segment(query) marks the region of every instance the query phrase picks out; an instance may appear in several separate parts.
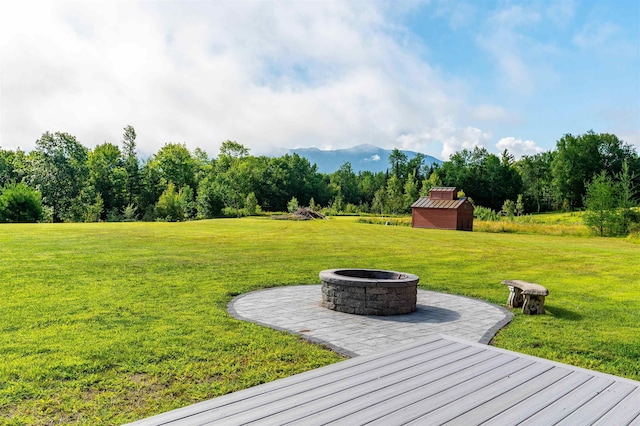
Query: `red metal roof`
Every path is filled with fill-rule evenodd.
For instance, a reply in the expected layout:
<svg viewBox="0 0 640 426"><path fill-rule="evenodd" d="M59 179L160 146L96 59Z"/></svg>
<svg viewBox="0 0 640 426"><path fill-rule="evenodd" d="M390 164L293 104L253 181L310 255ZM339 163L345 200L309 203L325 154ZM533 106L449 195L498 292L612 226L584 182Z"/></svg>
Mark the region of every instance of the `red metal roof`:
<svg viewBox="0 0 640 426"><path fill-rule="evenodd" d="M430 191L439 192L456 192L457 187L434 187L430 189Z"/></svg>
<svg viewBox="0 0 640 426"><path fill-rule="evenodd" d="M421 208L444 209L456 209L462 205L466 201L466 197L454 200L433 200L426 196L420 198L412 204L411 208Z"/></svg>

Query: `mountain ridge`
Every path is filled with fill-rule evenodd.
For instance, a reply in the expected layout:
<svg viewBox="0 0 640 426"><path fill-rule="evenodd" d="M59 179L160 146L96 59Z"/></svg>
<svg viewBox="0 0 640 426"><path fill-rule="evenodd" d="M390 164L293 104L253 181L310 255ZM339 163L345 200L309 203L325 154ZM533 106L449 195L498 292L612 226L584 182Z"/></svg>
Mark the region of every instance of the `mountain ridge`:
<svg viewBox="0 0 640 426"><path fill-rule="evenodd" d="M338 170L346 162L350 162L354 173L359 173L363 171L380 172L384 172L391 167L388 160L392 150L386 149L370 144L361 144L353 147L330 150L323 150L314 147L289 149L287 153L296 154L308 159L310 163L317 165L319 172L329 174ZM442 164L443 161L430 155L422 153L425 156L424 163L427 167L433 164ZM400 150L410 159L416 157L419 153L414 151L404 150Z"/></svg>

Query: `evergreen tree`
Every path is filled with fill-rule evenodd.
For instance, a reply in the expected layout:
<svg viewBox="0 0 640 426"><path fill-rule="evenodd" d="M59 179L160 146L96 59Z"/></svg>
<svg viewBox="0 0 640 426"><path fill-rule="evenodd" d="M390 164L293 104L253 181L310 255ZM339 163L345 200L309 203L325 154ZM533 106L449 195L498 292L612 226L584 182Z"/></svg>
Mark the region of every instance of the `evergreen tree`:
<svg viewBox="0 0 640 426"><path fill-rule="evenodd" d="M127 175L126 182L126 189L127 201L129 205L133 205L138 202L142 184L141 180L140 165L136 151L136 132L132 125L128 125L124 128L123 139L123 149L122 153L124 166Z"/></svg>

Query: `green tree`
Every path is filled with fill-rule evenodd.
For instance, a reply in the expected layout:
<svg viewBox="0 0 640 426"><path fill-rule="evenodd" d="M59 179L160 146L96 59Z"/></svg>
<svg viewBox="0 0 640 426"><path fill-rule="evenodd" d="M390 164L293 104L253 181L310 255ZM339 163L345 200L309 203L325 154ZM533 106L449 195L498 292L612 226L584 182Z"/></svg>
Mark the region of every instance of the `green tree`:
<svg viewBox="0 0 640 426"><path fill-rule="evenodd" d="M82 190L86 185L88 174L87 162L88 150L77 141L75 137L67 133L57 132L53 134L46 132L36 143L36 147L31 160L31 167L32 173L29 180L32 185L41 192L43 204L51 207L53 221L78 221L83 219L77 215L85 210L80 206L83 202L80 196Z"/></svg>
<svg viewBox="0 0 640 426"><path fill-rule="evenodd" d="M296 197L301 205L307 205L312 197L320 204L327 205L333 196L330 187L328 178L318 173L316 165L311 165L307 159L295 154L272 158L263 163L266 165L261 182L253 189L264 207L273 211L282 211L286 209L287 203L292 197Z"/></svg>
<svg viewBox="0 0 640 426"><path fill-rule="evenodd" d="M440 178L437 171L433 171L427 179L423 180L419 195L422 196L429 196L430 190L434 187L439 187L443 186L442 180Z"/></svg>
<svg viewBox="0 0 640 426"><path fill-rule="evenodd" d="M410 211L412 204L418 199L419 195L418 187L416 183L416 172L417 171L413 170L407 179L404 188L404 207L403 205L405 211Z"/></svg>
<svg viewBox="0 0 640 426"><path fill-rule="evenodd" d="M122 220L126 222L131 222L136 221L137 215L137 207L133 204L128 204L125 208L123 212L123 216Z"/></svg>
<svg viewBox="0 0 640 426"><path fill-rule="evenodd" d="M102 198L100 194L97 194L94 199L94 202L91 204L86 204L83 217L83 222L100 222L101 218L104 211L104 203Z"/></svg>
<svg viewBox="0 0 640 426"><path fill-rule="evenodd" d="M552 183L553 179L551 166L554 154L553 152L546 152L530 156L523 156L515 165L521 177L523 185L523 194L525 199L529 200L532 210L534 209L538 212L540 212L544 203L545 210L551 210L553 198L553 187Z"/></svg>
<svg viewBox="0 0 640 426"><path fill-rule="evenodd" d="M5 185L0 192L0 222L39 222L44 216L41 193L38 191L29 187L23 183L14 183Z"/></svg>
<svg viewBox="0 0 640 426"><path fill-rule="evenodd" d="M114 211L119 212L123 210L128 201L127 187L128 181L128 173L123 162L119 148L115 145L110 143L105 143L95 147L92 151L89 152L87 164L89 172L88 184L103 201L103 207L105 212ZM100 218L105 219L104 211L99 212Z"/></svg>
<svg viewBox="0 0 640 426"><path fill-rule="evenodd" d="M438 174L444 185L463 189L468 196L474 199L477 205L488 207L494 210L499 210L506 199L514 200L522 190L522 180L514 164L513 157L505 150L501 158L488 152L485 148L476 147L472 152L465 149L454 154L438 170Z"/></svg>
<svg viewBox="0 0 640 426"><path fill-rule="evenodd" d="M167 143L155 154L153 161L159 170L162 177L166 183L173 183L176 188L181 188L185 186L195 188L196 184L195 179L197 168L197 163L190 153L185 144Z"/></svg>
<svg viewBox="0 0 640 426"><path fill-rule="evenodd" d="M360 202L363 204L372 204L376 191L386 187L386 180L385 173L382 172L374 173L370 171L363 171L358 174L358 190Z"/></svg>
<svg viewBox="0 0 640 426"><path fill-rule="evenodd" d="M317 204L316 203L313 197L312 197L309 202L309 208L314 211L318 212L321 208L321 206Z"/></svg>
<svg viewBox="0 0 640 426"><path fill-rule="evenodd" d="M622 170L618 176L618 200L617 204L619 209L621 232L626 235L630 232L632 223L634 222L635 215L633 210L638 204L637 199L636 201L637 193L636 188L634 183L635 175L630 169L628 162L625 161L622 166Z"/></svg>
<svg viewBox="0 0 640 426"><path fill-rule="evenodd" d="M408 156L403 152L396 148L394 148L390 154L388 160L390 164L391 168L391 173L397 177L402 185L407 175L407 168Z"/></svg>
<svg viewBox="0 0 640 426"><path fill-rule="evenodd" d="M335 188L336 192L340 192L345 202L355 204L359 202L359 194L357 178L352 169L351 163L346 162L340 166L339 170L332 174L330 179Z"/></svg>
<svg viewBox="0 0 640 426"><path fill-rule="evenodd" d="M143 163L141 169L141 189L138 201L143 220L151 221L155 219L155 206L161 194L166 188L166 184L162 176L160 169L154 161L150 160Z"/></svg>
<svg viewBox="0 0 640 426"><path fill-rule="evenodd" d="M345 205L344 198L341 193L342 192L338 192L334 198L334 199L331 205L332 209L333 210L335 214L343 213L345 210Z"/></svg>
<svg viewBox="0 0 640 426"><path fill-rule="evenodd" d="M197 207L197 217L200 218L207 219L221 216L223 208L225 207L224 200L224 190L215 179L206 178L201 180L198 187L196 203Z"/></svg>
<svg viewBox="0 0 640 426"><path fill-rule="evenodd" d="M416 156L408 160L406 164L406 174L407 178L413 174L415 182L421 182L426 175L424 170L424 163L425 155L420 153L419 152Z"/></svg>
<svg viewBox="0 0 640 426"><path fill-rule="evenodd" d="M13 164L13 151L5 150L0 149L0 187L15 181L14 175Z"/></svg>
<svg viewBox="0 0 640 426"><path fill-rule="evenodd" d="M401 181L400 180L397 175L393 174L389 179L387 183L387 202L388 208L391 213L401 213L404 209L404 195Z"/></svg>
<svg viewBox="0 0 640 426"><path fill-rule="evenodd" d="M297 211L299 207L299 205L298 200L294 197L292 197L290 201L289 201L287 205L287 209L289 213L293 213Z"/></svg>
<svg viewBox="0 0 640 426"><path fill-rule="evenodd" d="M215 172L211 177L217 182L222 192L225 206L237 210L242 208L249 193L254 192L257 197L262 189L259 184L263 181L264 171L266 167L264 159L259 159L255 157L245 157L243 158L231 158L225 167L219 160L217 164Z"/></svg>
<svg viewBox="0 0 640 426"><path fill-rule="evenodd" d="M124 166L127 175L126 182L126 193L128 206L139 202L139 198L142 184L142 180L140 170L140 163L137 156L136 147L136 132L132 125L127 125L124 129L122 145L123 143L123 150L122 154Z"/></svg>
<svg viewBox="0 0 640 426"><path fill-rule="evenodd" d="M14 183L23 181L29 172L28 169L28 159L24 152L20 150L14 151L0 149L0 187L1 187L10 183Z"/></svg>
<svg viewBox="0 0 640 426"><path fill-rule="evenodd" d="M177 221L181 221L185 219L185 200L183 195L181 192L177 191L173 182L170 181L166 189L161 195L156 205L156 217L160 219L172 222Z"/></svg>
<svg viewBox="0 0 640 426"><path fill-rule="evenodd" d="M221 172L226 172L236 160L241 159L247 157L249 153L249 149L237 142L229 140L222 142L220 149L217 162L218 170Z"/></svg>
<svg viewBox="0 0 640 426"><path fill-rule="evenodd" d="M220 149L220 157L243 158L249 155L249 149L241 144L234 141L226 140L228 141L223 142Z"/></svg>
<svg viewBox="0 0 640 426"><path fill-rule="evenodd" d="M516 204L511 200L508 199L504 201L501 211L503 216L510 218L514 218L516 211Z"/></svg>
<svg viewBox="0 0 640 426"><path fill-rule="evenodd" d="M567 134L557 142L556 151L552 163L553 186L558 199L565 201L570 208L581 207L586 193L585 185L592 177L604 170L611 178L622 171L622 165L626 160L631 167L631 171L636 172L638 157L633 147L625 143L612 134L598 134L590 131L583 135L577 136Z"/></svg>
<svg viewBox="0 0 640 426"><path fill-rule="evenodd" d="M584 202L586 209L583 218L585 224L593 230L598 236L613 236L621 233L620 219L616 210L617 206L616 183L602 170L586 187L586 194Z"/></svg>
<svg viewBox="0 0 640 426"><path fill-rule="evenodd" d="M245 202L245 211L246 209L248 215L256 215L260 210L260 206L259 206L257 198L254 192L250 192L247 196Z"/></svg>
<svg viewBox="0 0 640 426"><path fill-rule="evenodd" d="M525 208L524 206L523 195L519 193L515 204L515 212L517 216L520 216L524 214Z"/></svg>
<svg viewBox="0 0 640 426"><path fill-rule="evenodd" d="M179 195L181 198L184 211L184 219L192 219L196 217L197 213L197 204L194 193L193 189L189 186L185 186L179 190Z"/></svg>
<svg viewBox="0 0 640 426"><path fill-rule="evenodd" d="M388 212L388 196L387 191L385 187L381 187L375 192L371 207L372 211L376 213L383 215Z"/></svg>

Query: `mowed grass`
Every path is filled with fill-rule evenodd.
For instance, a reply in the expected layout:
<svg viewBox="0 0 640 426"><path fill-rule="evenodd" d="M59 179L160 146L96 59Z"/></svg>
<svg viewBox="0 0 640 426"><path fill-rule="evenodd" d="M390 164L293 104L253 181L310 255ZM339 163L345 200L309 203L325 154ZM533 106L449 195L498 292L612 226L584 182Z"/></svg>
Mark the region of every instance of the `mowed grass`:
<svg viewBox="0 0 640 426"><path fill-rule="evenodd" d="M524 316L517 311L513 322L499 333L494 342L496 346L640 380L640 246L618 239L430 230L356 223L354 218L336 218L325 221L278 221L261 218L172 223L130 223L6 225L0 226L0 422L4 424L119 424L338 361L339 355L292 335L234 319L225 312L228 302L236 295L265 287L319 283L318 272L328 268L357 267L399 270L419 274L421 288L468 296L504 305L509 292L502 279L521 279L541 283L550 289L545 316Z"/></svg>

